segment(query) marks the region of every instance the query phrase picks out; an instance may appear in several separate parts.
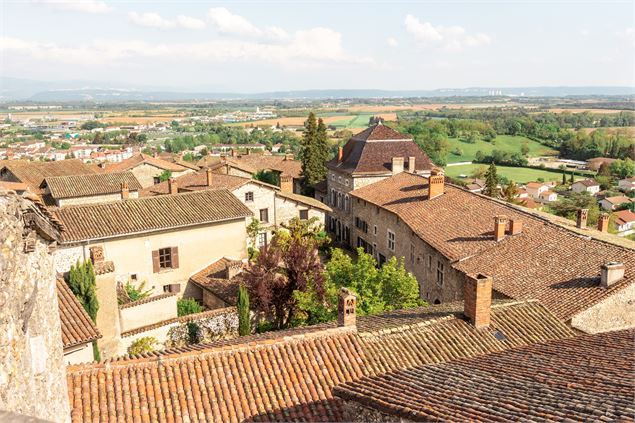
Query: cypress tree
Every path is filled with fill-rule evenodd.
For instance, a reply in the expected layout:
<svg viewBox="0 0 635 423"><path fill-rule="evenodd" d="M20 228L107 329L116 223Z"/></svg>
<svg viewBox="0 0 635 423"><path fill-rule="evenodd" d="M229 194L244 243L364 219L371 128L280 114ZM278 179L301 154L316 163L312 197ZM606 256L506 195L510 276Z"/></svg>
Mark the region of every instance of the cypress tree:
<svg viewBox="0 0 635 423"><path fill-rule="evenodd" d="M488 170L485 175L485 185L484 194L493 197L498 197L498 182L497 169L493 161L490 165Z"/></svg>
<svg viewBox="0 0 635 423"><path fill-rule="evenodd" d="M562 185L566 185L566 173L563 169L562 180Z"/></svg>
<svg viewBox="0 0 635 423"><path fill-rule="evenodd" d="M328 158L329 150L328 139L326 131L326 126L321 118L317 120L315 114L311 111L305 124L305 128L303 136L301 153L302 171L304 178L305 193L310 193L310 187L326 178L326 170L325 163Z"/></svg>
<svg viewBox="0 0 635 423"><path fill-rule="evenodd" d="M96 322L97 312L99 308L98 301L96 297L96 282L95 275L92 263L90 260L86 261L81 265L78 259L76 265L71 266L68 278L68 285L71 290L93 321Z"/></svg>
<svg viewBox="0 0 635 423"><path fill-rule="evenodd" d="M239 335L243 336L251 334L250 312L249 305L249 295L246 288L242 284L239 288L237 304L239 323Z"/></svg>
<svg viewBox="0 0 635 423"><path fill-rule="evenodd" d="M572 170L570 177L570 183L573 184L574 182L574 173Z"/></svg>

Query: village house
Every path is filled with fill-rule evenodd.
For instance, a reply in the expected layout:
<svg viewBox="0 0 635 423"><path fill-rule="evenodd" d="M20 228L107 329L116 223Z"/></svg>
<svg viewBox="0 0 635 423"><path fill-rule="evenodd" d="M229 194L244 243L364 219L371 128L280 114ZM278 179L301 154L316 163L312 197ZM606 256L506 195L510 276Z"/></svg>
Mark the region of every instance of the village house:
<svg viewBox="0 0 635 423"><path fill-rule="evenodd" d="M204 345L194 345L101 363L70 366L66 372L70 395L72 421L78 423L100 418L129 421L143 409L150 420L218 421L235 422L260 420L273 421L345 421L343 401L333 395L333 386L390 371L436 363L450 363L457 360L529 345L573 337L574 333L536 301L491 301L491 280L479 277L467 281L469 302L399 310L376 316L355 316L356 297L344 288L339 294L338 322L241 337ZM91 384L95 389L81 389L95 380L117 380L113 383ZM232 389L210 389L210 386L228 386Z"/></svg>
<svg viewBox="0 0 635 423"><path fill-rule="evenodd" d="M20 160L11 160L0 162L0 181L13 182L20 182L26 184L33 193L41 193L40 187L46 177L80 175L84 175L97 173L97 168L84 163L79 160L72 159L52 162L32 162Z"/></svg>
<svg viewBox="0 0 635 423"><path fill-rule="evenodd" d="M462 299L464 274L486 274L494 277L494 291L497 298L538 299L555 315L579 330L592 333L635 326L635 252L631 249L583 236L516 206L468 191L445 183L443 175L434 175L427 178L406 171L379 182L351 191L351 215L355 217L349 246L363 248L381 264L391 257L403 258L406 269L414 274L420 285L420 296L432 303L453 301ZM586 229L586 214L582 213L578 226Z"/></svg>
<svg viewBox="0 0 635 423"><path fill-rule="evenodd" d="M632 178L628 178L622 179L618 181L618 185L619 189L625 192L629 192L630 191L635 190L635 177L630 177Z"/></svg>
<svg viewBox="0 0 635 423"><path fill-rule="evenodd" d="M611 197L607 197L599 201L600 206L605 210L610 211L616 210L619 207L626 204L630 204L633 200L631 198L623 196L615 196Z"/></svg>
<svg viewBox="0 0 635 423"><path fill-rule="evenodd" d="M121 172L119 173L100 173L84 175L47 177L40 186L44 199L48 204L60 207L71 205L107 202L131 198L138 198L141 185L135 177L132 172Z"/></svg>
<svg viewBox="0 0 635 423"><path fill-rule="evenodd" d="M549 187L545 183L539 182L530 182L526 184L525 188L527 195L535 200L539 198L541 193L548 191L549 191Z"/></svg>
<svg viewBox="0 0 635 423"><path fill-rule="evenodd" d="M624 210L613 213L615 223L619 236L626 236L635 233L635 213L629 210Z"/></svg>
<svg viewBox="0 0 635 423"><path fill-rule="evenodd" d="M596 181L589 179L584 179L586 180L581 180L574 182L571 186L572 191L578 193L586 192L592 195L596 195L600 190L600 185Z"/></svg>
<svg viewBox="0 0 635 423"><path fill-rule="evenodd" d="M332 207L333 211L328 215L327 224L329 231L333 233L336 241L350 242L351 237L350 233L355 221L351 212L351 203L350 192L354 190L384 179L396 174L406 171L426 176L430 174L434 167L427 155L421 150L409 135L402 134L382 124L378 123L355 135L338 151L338 156L326 164L328 170L327 179L328 204Z"/></svg>
<svg viewBox="0 0 635 423"><path fill-rule="evenodd" d="M310 197L283 191L277 187L254 179L213 172L209 167L194 173L190 174L177 179L173 179L147 188L142 191L141 196L151 196L206 190L228 189L246 206L251 210L255 219L259 220L261 229L256 240L256 247L261 247L267 245L273 235L274 231L293 218L307 219L316 218L321 225L325 223L325 214L331 210L328 206Z"/></svg>
<svg viewBox="0 0 635 423"><path fill-rule="evenodd" d="M193 172L194 171L190 168L141 153L139 153L127 159L106 168L106 172L112 173L115 172L123 172L128 171L132 172L141 185L145 188L161 182L160 177L168 172L171 177L176 178Z"/></svg>
<svg viewBox="0 0 635 423"><path fill-rule="evenodd" d="M549 190L545 191L542 191L535 200L541 203L548 203L557 201L558 197L558 195L556 192Z"/></svg>
<svg viewBox="0 0 635 423"><path fill-rule="evenodd" d="M56 271L63 274L76 262L90 260L94 263L97 280L97 295L100 307L96 325L104 337L98 342L103 356L109 357L121 351L121 334L126 330L174 317L176 300L175 296L181 296L191 276L224 256L239 260L246 258L246 220L252 216L252 212L227 190L204 191L93 204L67 206L54 210L54 217L63 225L57 248L53 253ZM123 309L119 306L118 291L125 283L150 289L151 296L134 311L129 304Z"/></svg>

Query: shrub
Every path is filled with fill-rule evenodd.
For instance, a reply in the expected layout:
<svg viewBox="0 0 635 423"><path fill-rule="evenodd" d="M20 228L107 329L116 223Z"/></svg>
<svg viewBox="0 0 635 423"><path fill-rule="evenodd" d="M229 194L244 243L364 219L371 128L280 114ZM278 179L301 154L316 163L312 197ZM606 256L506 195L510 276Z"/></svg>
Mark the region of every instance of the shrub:
<svg viewBox="0 0 635 423"><path fill-rule="evenodd" d="M138 286L133 285L130 281L127 281L123 288L124 288L123 296L118 299L120 304L125 303L137 301L146 298L151 295L153 289L144 290L145 286L145 281Z"/></svg>
<svg viewBox="0 0 635 423"><path fill-rule="evenodd" d="M239 335L243 336L251 334L250 310L249 307L249 295L246 288L242 284L239 288L237 305L239 321Z"/></svg>
<svg viewBox="0 0 635 423"><path fill-rule="evenodd" d="M202 312L204 309L195 299L189 298L182 298L177 301L177 312L178 316L183 316Z"/></svg>
<svg viewBox="0 0 635 423"><path fill-rule="evenodd" d="M127 351L129 355L137 355L154 351L158 343L157 339L153 337L142 337L132 342L130 346L128 347Z"/></svg>

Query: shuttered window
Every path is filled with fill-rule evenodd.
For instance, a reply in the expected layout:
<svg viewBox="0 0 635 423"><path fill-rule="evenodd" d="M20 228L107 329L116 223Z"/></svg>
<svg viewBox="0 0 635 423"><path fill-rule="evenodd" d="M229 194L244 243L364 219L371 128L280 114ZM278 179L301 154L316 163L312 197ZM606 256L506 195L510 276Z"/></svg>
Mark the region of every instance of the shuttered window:
<svg viewBox="0 0 635 423"><path fill-rule="evenodd" d="M179 267L178 247L167 247L152 251L153 272L157 273L163 270L170 269L175 269Z"/></svg>

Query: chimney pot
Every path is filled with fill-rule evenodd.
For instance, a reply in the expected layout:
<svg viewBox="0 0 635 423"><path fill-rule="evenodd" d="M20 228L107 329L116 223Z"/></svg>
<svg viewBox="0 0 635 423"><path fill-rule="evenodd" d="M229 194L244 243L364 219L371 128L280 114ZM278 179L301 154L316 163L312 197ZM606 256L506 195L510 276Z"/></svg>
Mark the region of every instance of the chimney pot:
<svg viewBox="0 0 635 423"><path fill-rule="evenodd" d="M124 182L121 183L121 199L124 200L129 198L129 187L128 183L124 181Z"/></svg>
<svg viewBox="0 0 635 423"><path fill-rule="evenodd" d="M609 222L609 214L605 213L604 213L602 214L601 214L598 220L598 230L602 232L608 232Z"/></svg>
<svg viewBox="0 0 635 423"><path fill-rule="evenodd" d="M623 279L625 271L625 265L622 263L614 262L610 262L601 266L601 287L607 288L613 285Z"/></svg>
<svg viewBox="0 0 635 423"><path fill-rule="evenodd" d="M178 184L176 180L177 179L171 178L168 180L169 192L171 194L177 194L178 192Z"/></svg>
<svg viewBox="0 0 635 423"><path fill-rule="evenodd" d="M490 323L492 292L492 278L481 274L473 275L466 274L464 281L464 314L469 321L477 328L484 328L488 327Z"/></svg>
<svg viewBox="0 0 635 423"><path fill-rule="evenodd" d="M207 168L206 173L206 179L207 185L208 187L212 186L212 170L209 168Z"/></svg>
<svg viewBox="0 0 635 423"><path fill-rule="evenodd" d="M507 216L499 215L500 216L495 216L494 221L494 238L496 242L498 242L505 238L506 227L508 220Z"/></svg>
<svg viewBox="0 0 635 423"><path fill-rule="evenodd" d="M433 175L429 177L428 198L429 200L437 197L442 194L443 194L444 190L444 175Z"/></svg>
<svg viewBox="0 0 635 423"><path fill-rule="evenodd" d="M339 293L338 298L338 326L343 327L356 326L356 296L350 290L346 288L342 288Z"/></svg>
<svg viewBox="0 0 635 423"><path fill-rule="evenodd" d="M512 219L510 220L509 231L509 235L513 235L511 236L517 235L522 233L523 225L523 224L522 220L518 219Z"/></svg>
<svg viewBox="0 0 635 423"><path fill-rule="evenodd" d="M395 175L403 172L404 170L404 158L402 157L393 157L392 160L392 174Z"/></svg>
<svg viewBox="0 0 635 423"><path fill-rule="evenodd" d="M343 159L343 147L341 146L339 147L338 148L338 155L337 157L338 163L341 163Z"/></svg>
<svg viewBox="0 0 635 423"><path fill-rule="evenodd" d="M408 172L411 173L415 173L415 157L411 156L408 159Z"/></svg>
<svg viewBox="0 0 635 423"><path fill-rule="evenodd" d="M577 219L576 224L577 228L584 229L587 227L588 211L588 209L579 209L577 212Z"/></svg>

